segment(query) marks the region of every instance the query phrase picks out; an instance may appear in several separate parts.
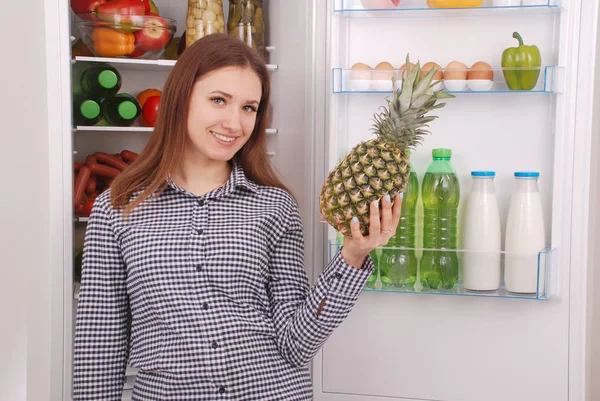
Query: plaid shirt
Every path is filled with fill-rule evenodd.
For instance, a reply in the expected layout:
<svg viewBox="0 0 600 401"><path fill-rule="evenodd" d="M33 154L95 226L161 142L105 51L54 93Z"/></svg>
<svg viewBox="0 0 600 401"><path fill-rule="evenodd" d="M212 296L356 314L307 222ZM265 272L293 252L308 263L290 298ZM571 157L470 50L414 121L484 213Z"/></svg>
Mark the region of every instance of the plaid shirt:
<svg viewBox="0 0 600 401"><path fill-rule="evenodd" d="M241 167L235 164L227 184L202 196L196 196L170 181L164 192L144 202L126 219L110 205L108 190L96 199L86 232L81 288L76 321L73 388L75 401L93 400L116 401L121 399L127 363L139 369L133 391L133 401L207 400L312 400L312 383L307 365L332 332L348 315L373 269L372 261L368 257L362 269L356 269L345 263L338 251L311 289L304 269L302 224L296 203L284 190L260 186L246 178ZM318 316L318 306L326 296L326 304Z"/></svg>

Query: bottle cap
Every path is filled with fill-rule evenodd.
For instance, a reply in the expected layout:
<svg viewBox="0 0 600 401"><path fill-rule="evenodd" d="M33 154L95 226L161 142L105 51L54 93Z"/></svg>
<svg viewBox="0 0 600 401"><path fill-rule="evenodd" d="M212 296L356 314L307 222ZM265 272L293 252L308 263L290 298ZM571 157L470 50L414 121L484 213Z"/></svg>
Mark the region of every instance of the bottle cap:
<svg viewBox="0 0 600 401"><path fill-rule="evenodd" d="M433 158L450 159L452 154L452 150L451 149L441 148L437 148L439 149L434 149L432 150L432 154Z"/></svg>
<svg viewBox="0 0 600 401"><path fill-rule="evenodd" d="M538 178L540 174L538 173L540 172L515 172L514 175L515 177L522 178Z"/></svg>
<svg viewBox="0 0 600 401"><path fill-rule="evenodd" d="M476 177L495 177L495 172L493 171L472 171L471 174L471 176Z"/></svg>
<svg viewBox="0 0 600 401"><path fill-rule="evenodd" d="M132 102L128 100L126 100L119 104L118 108L118 112L119 114L123 119L130 120L136 117L137 113L137 109L136 105Z"/></svg>
<svg viewBox="0 0 600 401"><path fill-rule="evenodd" d="M110 70L106 70L101 72L98 76L98 81L101 86L106 89L111 89L115 87L118 83L118 76L112 71Z"/></svg>
<svg viewBox="0 0 600 401"><path fill-rule="evenodd" d="M96 101L92 100L85 100L80 106L80 111L82 115L86 118L91 119L93 119L99 116L100 112L100 107L98 103Z"/></svg>

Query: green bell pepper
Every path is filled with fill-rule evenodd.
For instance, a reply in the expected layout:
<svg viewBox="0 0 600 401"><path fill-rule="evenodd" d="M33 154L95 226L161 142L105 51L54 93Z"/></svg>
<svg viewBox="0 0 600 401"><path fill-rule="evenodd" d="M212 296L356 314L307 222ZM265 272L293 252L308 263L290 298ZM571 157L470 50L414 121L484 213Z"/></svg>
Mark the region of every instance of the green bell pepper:
<svg viewBox="0 0 600 401"><path fill-rule="evenodd" d="M530 90L535 87L540 73L541 57L538 47L534 45L528 46L523 44L523 41L519 33L513 32L513 38L517 39L519 43L519 47L513 47L503 50L502 59L503 75L510 90Z"/></svg>

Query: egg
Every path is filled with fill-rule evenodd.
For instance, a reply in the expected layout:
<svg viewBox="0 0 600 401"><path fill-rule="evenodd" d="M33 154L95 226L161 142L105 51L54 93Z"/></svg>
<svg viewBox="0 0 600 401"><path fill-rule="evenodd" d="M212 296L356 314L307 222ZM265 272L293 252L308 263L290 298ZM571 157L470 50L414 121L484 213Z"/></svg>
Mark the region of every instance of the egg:
<svg viewBox="0 0 600 401"><path fill-rule="evenodd" d="M468 67L464 63L457 61L451 61L445 68L443 74L444 80L466 80L468 71Z"/></svg>
<svg viewBox="0 0 600 401"><path fill-rule="evenodd" d="M493 71L491 67L488 63L482 61L478 61L472 65L468 72L467 77L468 80L488 80L493 81L494 75Z"/></svg>
<svg viewBox="0 0 600 401"><path fill-rule="evenodd" d="M350 75L350 79L355 80L369 80L371 77L371 67L368 65L363 63L357 62L351 68Z"/></svg>
<svg viewBox="0 0 600 401"><path fill-rule="evenodd" d="M406 63L400 67L399 73L399 77L402 79L406 77ZM410 65L411 70L414 66L415 68L415 64L411 62Z"/></svg>
<svg viewBox="0 0 600 401"><path fill-rule="evenodd" d="M393 65L386 61L382 61L376 66L372 73L372 80L391 80L392 76L395 74Z"/></svg>
<svg viewBox="0 0 600 401"><path fill-rule="evenodd" d="M421 71L420 76L421 78L427 74L431 69L435 69L436 71L433 78L433 81L439 81L443 79L443 75L442 68L441 66L434 62L427 62L421 67Z"/></svg>

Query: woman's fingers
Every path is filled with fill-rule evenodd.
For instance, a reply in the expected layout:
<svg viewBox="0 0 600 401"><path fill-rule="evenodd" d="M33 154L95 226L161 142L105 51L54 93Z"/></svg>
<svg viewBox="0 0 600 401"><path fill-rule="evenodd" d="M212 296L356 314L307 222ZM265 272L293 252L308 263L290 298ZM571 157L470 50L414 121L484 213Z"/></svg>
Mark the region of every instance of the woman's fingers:
<svg viewBox="0 0 600 401"><path fill-rule="evenodd" d="M351 233L352 239L357 240L361 239L363 237L361 232L360 229L360 225L357 217L353 217L350 224Z"/></svg>
<svg viewBox="0 0 600 401"><path fill-rule="evenodd" d="M395 228L398 224L401 216L401 211L403 199L403 193L400 193L395 196L394 200L394 204L392 210L392 219L393 225Z"/></svg>
<svg viewBox="0 0 600 401"><path fill-rule="evenodd" d="M386 195L382 200L382 205L381 228L381 233L385 235L390 235L394 229L392 214L392 205L390 196Z"/></svg>
<svg viewBox="0 0 600 401"><path fill-rule="evenodd" d="M380 234L381 226L379 210L379 201L371 201L370 208L370 219L369 232L369 236L378 235Z"/></svg>

